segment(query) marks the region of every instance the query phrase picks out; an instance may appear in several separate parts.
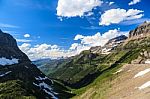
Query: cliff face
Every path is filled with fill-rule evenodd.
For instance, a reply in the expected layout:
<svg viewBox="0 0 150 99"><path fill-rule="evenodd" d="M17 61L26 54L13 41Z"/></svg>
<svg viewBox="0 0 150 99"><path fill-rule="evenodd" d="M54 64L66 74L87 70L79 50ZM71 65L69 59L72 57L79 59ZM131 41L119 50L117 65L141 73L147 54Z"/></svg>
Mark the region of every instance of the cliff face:
<svg viewBox="0 0 150 99"><path fill-rule="evenodd" d="M22 52L20 50L17 45L16 41L10 34L4 33L1 31L0 32L0 57L4 57L8 59L12 59L13 58L18 59L20 63L25 62L30 62L29 58Z"/></svg>
<svg viewBox="0 0 150 99"><path fill-rule="evenodd" d="M0 92L0 98L8 98L13 99L17 97L19 97L22 99L21 96L23 97L26 96L34 96L35 98L42 99L52 99L50 98L56 99L59 97L61 97L56 93L61 92L63 92L60 90L55 88L54 83L53 81L45 76L29 59L18 47L15 39L10 35L1 31L0 32L0 86L8 82L12 82L11 83L15 81L15 83L19 81L19 85L16 85L15 88L19 88L19 86L21 86L22 90L26 91L26 93L22 94L18 94L18 92L14 91L15 89L11 88L13 89L4 90L6 89L4 88L11 87L11 85L8 85L1 89ZM14 90L12 91L4 93L6 92L4 91L10 91L8 90ZM21 81L23 84L24 85L20 85L20 83ZM16 94L14 94L15 92Z"/></svg>
<svg viewBox="0 0 150 99"><path fill-rule="evenodd" d="M144 37L150 34L150 22L144 22L144 23L140 25L135 29L131 31L130 30L129 37L129 38L133 38L138 37L136 38Z"/></svg>

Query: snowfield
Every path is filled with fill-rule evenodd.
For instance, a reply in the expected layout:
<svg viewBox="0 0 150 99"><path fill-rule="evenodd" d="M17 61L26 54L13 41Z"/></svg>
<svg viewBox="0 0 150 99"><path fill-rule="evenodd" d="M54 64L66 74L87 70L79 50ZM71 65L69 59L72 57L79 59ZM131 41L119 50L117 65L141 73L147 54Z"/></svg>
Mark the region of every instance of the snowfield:
<svg viewBox="0 0 150 99"><path fill-rule="evenodd" d="M141 86L137 88L139 88L139 90L141 90L145 88L150 87L150 81L147 82Z"/></svg>
<svg viewBox="0 0 150 99"><path fill-rule="evenodd" d="M134 76L134 78L142 76L149 72L150 72L150 68L146 69L142 71L141 71Z"/></svg>
<svg viewBox="0 0 150 99"><path fill-rule="evenodd" d="M3 74L0 74L0 77L2 77L12 72L13 71L9 71Z"/></svg>
<svg viewBox="0 0 150 99"><path fill-rule="evenodd" d="M145 64L150 64L150 59L147 59L145 62Z"/></svg>
<svg viewBox="0 0 150 99"><path fill-rule="evenodd" d="M7 59L3 57L1 58L0 59L0 65L4 66L7 65L11 65L19 63L18 61L20 60L15 58L11 59Z"/></svg>
<svg viewBox="0 0 150 99"><path fill-rule="evenodd" d="M37 84L33 82L34 85L39 87L48 94L52 96L52 99L59 99L53 95L55 94L53 94L53 93L57 94L58 93L52 92L54 93L50 92L52 91L52 88L47 84L43 82L38 84Z"/></svg>
<svg viewBox="0 0 150 99"><path fill-rule="evenodd" d="M37 80L45 80L49 78L45 76L44 78L43 78L39 76L34 78Z"/></svg>

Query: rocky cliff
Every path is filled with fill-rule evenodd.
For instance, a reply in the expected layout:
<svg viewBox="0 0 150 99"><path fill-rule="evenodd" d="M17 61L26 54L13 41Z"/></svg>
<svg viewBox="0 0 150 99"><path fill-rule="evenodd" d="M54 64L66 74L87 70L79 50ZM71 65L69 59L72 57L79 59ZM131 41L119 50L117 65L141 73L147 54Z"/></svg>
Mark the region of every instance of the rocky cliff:
<svg viewBox="0 0 150 99"><path fill-rule="evenodd" d="M63 91L62 92L59 88L55 88L55 82L45 76L29 59L18 47L15 39L10 35L1 31L0 32L0 98L3 99L7 98L8 99L17 99L15 98L22 99L24 97L30 98L27 96L31 96L37 99L52 99L50 98L56 99L63 96L62 95ZM12 87L11 89L7 89L8 87ZM11 84L14 84L14 86L11 86ZM69 97L67 95L63 97ZM6 83L6 87L5 85Z"/></svg>
<svg viewBox="0 0 150 99"><path fill-rule="evenodd" d="M144 37L148 35L150 35L150 22L146 22L146 20L144 23L140 25L135 29L131 31L130 30L129 37L130 38L139 38Z"/></svg>
<svg viewBox="0 0 150 99"><path fill-rule="evenodd" d="M92 53L103 54L108 54L112 51L111 50L115 49L118 45L122 44L128 37L127 37L124 35L120 35L120 36L110 39L103 47L99 46L93 47L92 46L90 50Z"/></svg>

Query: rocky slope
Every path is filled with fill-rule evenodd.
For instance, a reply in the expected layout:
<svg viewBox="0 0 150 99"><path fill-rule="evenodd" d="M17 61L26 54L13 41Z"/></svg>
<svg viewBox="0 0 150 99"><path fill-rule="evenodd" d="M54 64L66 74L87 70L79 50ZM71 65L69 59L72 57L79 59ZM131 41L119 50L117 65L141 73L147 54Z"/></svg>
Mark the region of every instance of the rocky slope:
<svg viewBox="0 0 150 99"><path fill-rule="evenodd" d="M149 32L150 34L150 22L146 22L146 20L144 23L140 25L135 29L131 31L130 30L129 37L129 38L133 38L131 39L136 38L140 38L144 37L148 35L150 35Z"/></svg>
<svg viewBox="0 0 150 99"><path fill-rule="evenodd" d="M102 48L101 46L91 47L90 51L92 52L90 53L104 54L108 54L117 47L117 46L122 44L127 38L125 35L123 35L110 39Z"/></svg>
<svg viewBox="0 0 150 99"><path fill-rule="evenodd" d="M31 62L29 59L18 47L15 39L10 35L1 31L0 32L0 98L3 99L17 99L15 98L22 99L30 98L37 99L49 99L54 98L52 99L57 99L60 97L68 98L72 94L69 94L64 90L58 89L62 86L48 78L33 64Z"/></svg>
<svg viewBox="0 0 150 99"><path fill-rule="evenodd" d="M149 25L149 23L144 23L134 30L130 32L133 36L128 38L124 43L116 47L117 48L105 57L107 57L111 55L115 52L119 54L113 54L113 57L109 57L108 62L114 61L116 62L113 64L97 77L92 83L85 87L74 91L77 95L72 99L99 99L97 98L104 99L149 99L150 95L149 90L150 92L150 56L149 58L150 52L150 35L149 37L150 32L146 32L148 31L147 29ZM142 31L134 31L140 29L141 30L141 26L147 26ZM116 57L120 59L116 61L114 60Z"/></svg>

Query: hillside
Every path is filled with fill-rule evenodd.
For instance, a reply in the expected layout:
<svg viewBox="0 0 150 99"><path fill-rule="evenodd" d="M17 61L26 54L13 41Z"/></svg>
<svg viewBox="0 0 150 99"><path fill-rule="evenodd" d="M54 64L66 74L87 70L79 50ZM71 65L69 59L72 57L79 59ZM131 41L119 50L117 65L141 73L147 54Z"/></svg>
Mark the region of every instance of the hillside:
<svg viewBox="0 0 150 99"><path fill-rule="evenodd" d="M149 34L143 31L142 33L143 37L139 39L139 37L141 34L131 38L130 36L122 45L117 47L116 51L118 52L116 53L120 53L123 51L127 51L127 54L123 55L123 56L121 59L111 66L112 68L107 69L107 70L97 77L92 83L87 86L86 87L75 90L72 91L78 95L72 99L76 99L121 99L149 99L150 95L149 93L150 89L149 87L150 85L149 80L150 82L150 73L149 75L150 69L149 71L150 66L149 63L150 65L149 59L150 61L150 44L147 42L150 42L150 36L146 36ZM150 26L149 23L145 23L143 24L147 26ZM142 28L140 26L144 26L142 25L138 26L140 30ZM136 30L141 32L137 27L137 29ZM150 27L145 28L148 29L150 29ZM114 57L116 56L115 54Z"/></svg>
<svg viewBox="0 0 150 99"><path fill-rule="evenodd" d="M64 64L62 63L66 63L64 62L69 60L69 58L67 59L52 59L54 60L48 59L42 59L31 62L36 65L44 74L49 75L47 74L52 73L55 72L58 68L62 67L60 66Z"/></svg>
<svg viewBox="0 0 150 99"><path fill-rule="evenodd" d="M150 40L150 36L146 36L148 35L148 33L144 31L148 31L150 27L149 23L146 24L148 30L140 31L142 25L138 26L139 30L135 29L140 32L139 35L135 35L135 37L130 37L127 39L123 39L123 42L117 43L119 45L113 46L108 46L112 49L107 51L110 53L102 53L100 50L106 49L106 47L94 47L94 51L97 49L98 53L93 52L90 50L84 51L78 55L73 57L70 61L65 64L60 68L55 71L55 72L48 75L51 78L56 79L62 81L65 85L70 87L73 88L73 93L78 94L76 95L80 97L75 97L75 99L97 99L98 97L102 97L99 99L103 99L106 95L106 89L113 88L112 82L114 82L113 78L114 79L117 79L118 75L118 73L115 74L120 68L126 64L145 64L146 61L150 59L150 54L149 56L150 50ZM141 35L141 31L143 36L144 37L140 38L138 37ZM106 46L110 45L111 42L109 41L110 42L105 45ZM139 70L135 71L138 72L138 71ZM150 65L145 65L148 66Z"/></svg>
<svg viewBox="0 0 150 99"><path fill-rule="evenodd" d="M56 99L60 97L68 98L72 96L73 95L67 92L68 91L70 91L68 89L64 87L60 84L50 79L43 74L29 59L18 47L15 39L10 35L1 31L0 32L0 75L0 99L43 99L52 99L50 98Z"/></svg>

